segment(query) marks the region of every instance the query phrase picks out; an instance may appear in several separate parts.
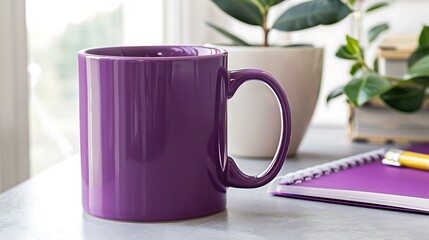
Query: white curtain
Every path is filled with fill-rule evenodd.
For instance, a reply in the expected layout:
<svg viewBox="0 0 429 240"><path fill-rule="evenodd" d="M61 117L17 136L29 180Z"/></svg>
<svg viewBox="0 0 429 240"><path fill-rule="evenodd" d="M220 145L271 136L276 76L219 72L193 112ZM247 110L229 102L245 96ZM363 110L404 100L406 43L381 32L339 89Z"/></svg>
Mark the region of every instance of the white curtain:
<svg viewBox="0 0 429 240"><path fill-rule="evenodd" d="M28 132L28 95L26 32L25 21L25 0L1 0L0 5L0 52L2 56L0 59L0 192L5 190L28 178L29 174L29 155Z"/></svg>

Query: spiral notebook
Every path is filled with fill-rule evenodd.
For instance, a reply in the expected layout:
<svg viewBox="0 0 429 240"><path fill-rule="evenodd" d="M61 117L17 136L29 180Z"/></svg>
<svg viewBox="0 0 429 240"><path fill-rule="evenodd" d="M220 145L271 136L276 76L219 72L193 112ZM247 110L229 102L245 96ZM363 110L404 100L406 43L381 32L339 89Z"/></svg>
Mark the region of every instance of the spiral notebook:
<svg viewBox="0 0 429 240"><path fill-rule="evenodd" d="M381 161L385 153L385 149L380 149L369 152L349 157L309 168L292 173L287 174L281 178L280 182L274 186L274 190L270 190L272 194L279 196L341 204L376 208L403 211L423 213L429 213L429 171L420 170L408 168L401 168L383 165ZM424 144L410 148L407 150L429 154L429 144Z"/></svg>

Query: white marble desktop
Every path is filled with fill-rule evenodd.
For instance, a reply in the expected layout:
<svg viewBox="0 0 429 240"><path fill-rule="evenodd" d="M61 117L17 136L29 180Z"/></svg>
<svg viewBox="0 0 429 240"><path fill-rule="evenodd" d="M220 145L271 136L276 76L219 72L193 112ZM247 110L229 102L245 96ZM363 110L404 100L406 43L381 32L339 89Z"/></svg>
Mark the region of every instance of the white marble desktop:
<svg viewBox="0 0 429 240"><path fill-rule="evenodd" d="M105 220L90 216L82 212L81 203L79 158L75 157L57 165L0 195L0 239L22 240L35 239L195 239L338 239L429 239L429 216L425 215L340 205L270 196L266 191L268 186L257 189L229 189L227 211L207 217L183 221L156 223L136 223ZM311 128L306 136L297 156L287 159L281 173L282 174L347 156L378 148L383 146L348 142L344 129L325 129ZM269 161L261 159L235 159L246 172L256 174L268 165Z"/></svg>

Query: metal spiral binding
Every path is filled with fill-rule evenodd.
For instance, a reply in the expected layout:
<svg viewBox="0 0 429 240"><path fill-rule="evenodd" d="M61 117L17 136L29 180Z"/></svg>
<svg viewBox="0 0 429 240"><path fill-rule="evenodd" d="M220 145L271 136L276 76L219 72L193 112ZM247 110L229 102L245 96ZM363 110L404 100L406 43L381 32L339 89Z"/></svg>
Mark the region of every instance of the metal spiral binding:
<svg viewBox="0 0 429 240"><path fill-rule="evenodd" d="M290 185L297 184L302 182L311 180L318 177L331 174L332 172L336 172L351 168L372 162L383 157L386 151L387 150L383 148L341 159L315 166L311 167L291 173L285 175L280 182L280 184L285 185Z"/></svg>

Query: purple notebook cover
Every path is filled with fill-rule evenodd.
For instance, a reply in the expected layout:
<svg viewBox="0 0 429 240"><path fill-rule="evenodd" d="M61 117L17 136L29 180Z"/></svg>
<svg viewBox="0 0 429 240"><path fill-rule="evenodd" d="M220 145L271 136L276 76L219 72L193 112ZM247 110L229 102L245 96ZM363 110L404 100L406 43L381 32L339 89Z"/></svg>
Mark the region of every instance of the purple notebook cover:
<svg viewBox="0 0 429 240"><path fill-rule="evenodd" d="M369 192L424 198L429 198L429 172L410 168L401 168L383 165L380 159L373 162L327 175L308 181L296 184L295 185L319 188L323 188ZM394 207L367 203L348 201L337 199L331 199L274 192L274 195L311 200L349 205L378 208L384 209L404 211L424 213L429 213L429 212L417 210ZM408 148L411 151L429 154L429 144L423 144Z"/></svg>

